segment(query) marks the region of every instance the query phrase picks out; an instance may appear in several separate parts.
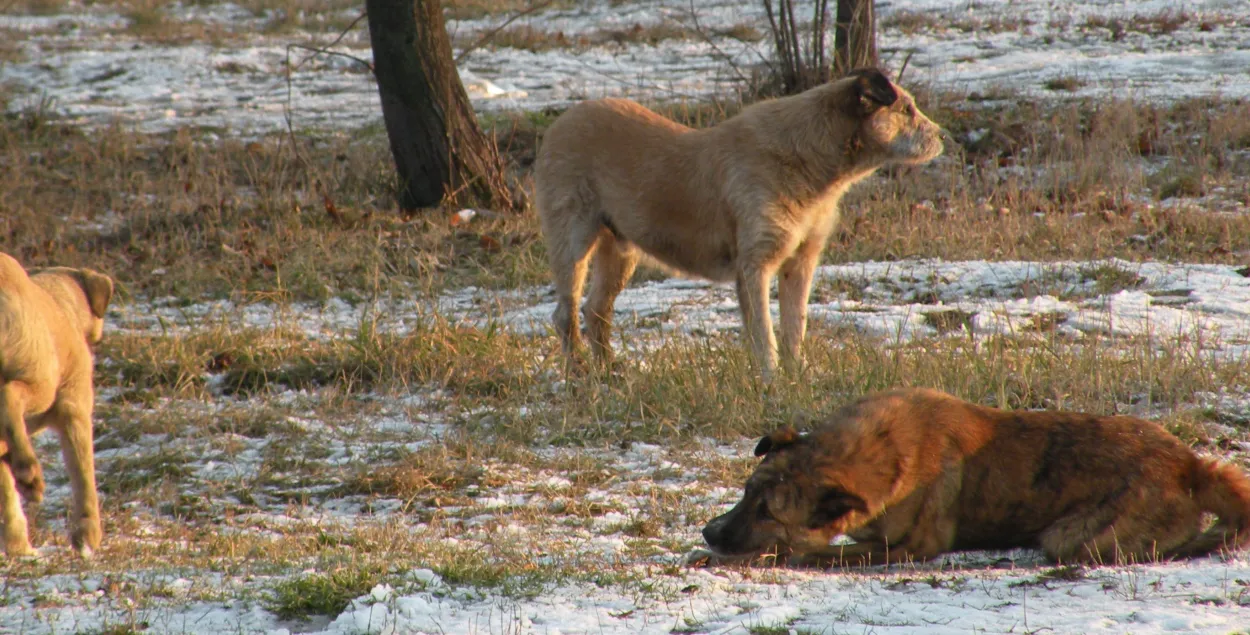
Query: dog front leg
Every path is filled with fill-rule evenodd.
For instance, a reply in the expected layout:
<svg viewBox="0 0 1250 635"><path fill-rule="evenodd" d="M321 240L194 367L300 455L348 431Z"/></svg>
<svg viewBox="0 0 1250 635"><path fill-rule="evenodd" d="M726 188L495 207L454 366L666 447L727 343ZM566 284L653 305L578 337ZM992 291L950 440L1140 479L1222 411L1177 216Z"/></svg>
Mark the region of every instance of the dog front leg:
<svg viewBox="0 0 1250 635"><path fill-rule="evenodd" d="M7 447L7 462L16 486L27 499L36 503L41 501L45 487L42 471L29 436L25 414L29 388L25 384L17 381L0 383L0 432Z"/></svg>
<svg viewBox="0 0 1250 635"><path fill-rule="evenodd" d="M72 495L72 505L68 524L71 544L85 559L100 547L102 536L101 522L95 477L91 407L79 407L59 411L55 429L59 435L63 458L70 480Z"/></svg>
<svg viewBox="0 0 1250 635"><path fill-rule="evenodd" d="M808 304L814 271L818 263L825 240L823 236L810 238L800 245L799 250L782 267L779 274L778 291L781 327L781 350L782 360L790 370L799 371L803 365L802 344L804 340L807 324Z"/></svg>
<svg viewBox="0 0 1250 635"><path fill-rule="evenodd" d="M684 565L691 567L742 566L774 566L786 560L787 553L784 549L778 548L759 553L753 553L738 555L723 555L710 550L700 548L692 550L684 559Z"/></svg>
<svg viewBox="0 0 1250 635"><path fill-rule="evenodd" d="M793 555L788 562L788 566L804 568L825 568L866 566L918 562L927 560L935 555L916 553L904 547L869 542L840 545L832 545L826 548Z"/></svg>
<svg viewBox="0 0 1250 635"><path fill-rule="evenodd" d="M7 461L0 461L0 523L2 527L5 552L8 556L13 557L33 555L34 551L29 541L27 521L23 511L12 471Z"/></svg>
<svg viewBox="0 0 1250 635"><path fill-rule="evenodd" d="M773 272L756 266L748 266L741 269L737 276L736 286L743 322L744 335L755 359L759 365L765 382L771 382L777 363L777 348L769 308L769 290L768 285Z"/></svg>

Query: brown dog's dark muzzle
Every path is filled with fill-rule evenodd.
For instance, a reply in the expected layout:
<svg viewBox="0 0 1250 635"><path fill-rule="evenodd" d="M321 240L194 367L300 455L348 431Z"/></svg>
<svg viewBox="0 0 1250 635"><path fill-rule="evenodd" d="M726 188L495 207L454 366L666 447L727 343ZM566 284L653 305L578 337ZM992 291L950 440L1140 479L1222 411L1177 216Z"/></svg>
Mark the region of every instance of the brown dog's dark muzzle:
<svg viewBox="0 0 1250 635"><path fill-rule="evenodd" d="M728 513L715 518L708 522L702 530L702 534L709 547L718 552L723 552L723 546L726 541L725 537Z"/></svg>
<svg viewBox="0 0 1250 635"><path fill-rule="evenodd" d="M760 552L769 545L759 544L758 536L750 519L736 508L709 521L702 531L703 536L709 547L717 553L725 555L736 555Z"/></svg>

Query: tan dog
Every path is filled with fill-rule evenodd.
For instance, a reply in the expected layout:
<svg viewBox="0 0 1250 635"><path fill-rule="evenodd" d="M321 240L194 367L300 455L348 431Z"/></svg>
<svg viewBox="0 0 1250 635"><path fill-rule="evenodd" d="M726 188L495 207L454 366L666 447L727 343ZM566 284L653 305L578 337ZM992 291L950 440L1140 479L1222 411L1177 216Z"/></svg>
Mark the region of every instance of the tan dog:
<svg viewBox="0 0 1250 635"><path fill-rule="evenodd" d="M88 269L48 268L29 276L16 260L0 252L0 456L0 511L6 552L10 555L33 554L18 493L35 502L41 500L45 483L29 436L49 426L59 434L62 452L71 483L73 502L69 522L71 545L85 557L99 547L102 536L94 472L92 414L94 402L92 346L101 339L104 314L113 292L113 282L106 276Z"/></svg>
<svg viewBox="0 0 1250 635"><path fill-rule="evenodd" d="M587 102L571 107L548 129L534 166L536 203L547 245L559 302L552 319L569 354L581 346L576 309L593 253L593 278L584 311L591 346L599 359L611 359L610 331L615 298L627 283L643 252L679 272L716 281L735 280L747 338L767 380L777 364L777 349L769 309L769 283L778 272L782 346L787 360L798 362L806 327L807 303L815 265L838 219L838 202L848 188L886 163L923 163L942 152L941 129L916 108L910 95L873 68L794 96L757 103L715 127L696 131L671 121L630 100L612 99Z"/></svg>
<svg viewBox="0 0 1250 635"><path fill-rule="evenodd" d="M747 481L744 498L731 511L708 522L702 533L714 553L695 552L692 561L726 562L772 550L794 553L791 563L821 565L876 564L924 560L949 551L1037 546L1058 562L1117 563L1192 556L1250 545L1250 478L1236 467L1200 457L1157 424L1132 417L1000 410L971 404L935 390L909 389L871 395L838 411L825 423L803 437L787 427L761 440L755 454L766 457ZM857 543L830 547L831 538L847 534ZM1217 515L1218 522L1204 531L1204 513Z"/></svg>

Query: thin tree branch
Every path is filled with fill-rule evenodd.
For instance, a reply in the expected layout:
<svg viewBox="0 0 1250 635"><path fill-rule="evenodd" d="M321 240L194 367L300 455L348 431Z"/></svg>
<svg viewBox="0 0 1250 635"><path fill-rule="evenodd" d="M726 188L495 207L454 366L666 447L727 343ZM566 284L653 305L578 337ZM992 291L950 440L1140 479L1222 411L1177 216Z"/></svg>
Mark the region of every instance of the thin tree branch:
<svg viewBox="0 0 1250 635"><path fill-rule="evenodd" d="M454 62L458 64L470 53L489 42L503 30L522 17L526 16L551 6L555 0L547 0L538 4L532 5L510 17L499 25L486 32L454 58Z"/></svg>
<svg viewBox="0 0 1250 635"><path fill-rule="evenodd" d="M367 13L363 12L354 20L329 44L321 48L297 44L287 44L288 50L293 47L305 50L312 51L313 54L306 57L296 64L295 68L301 67L304 63L314 58L320 54L336 55L354 60L364 65L373 73L374 68L371 62L349 54L333 51L329 48L336 46L359 22L367 17Z"/></svg>
<svg viewBox="0 0 1250 635"><path fill-rule="evenodd" d="M794 17L793 0L784 0L784 6L788 14L791 44L796 65L796 84L793 88L797 92L805 88L806 80L803 76L804 74L803 63L798 36L797 22Z"/></svg>
<svg viewBox="0 0 1250 635"><path fill-rule="evenodd" d="M326 47L318 48L295 44L288 44L286 48L286 67L285 71L286 89L286 102L284 110L284 118L294 154L299 161L307 166L308 162L300 153L293 126L292 85L292 76L294 71L308 61L320 54L338 55L352 59L366 66L372 74L374 70L372 63L352 55L329 50L329 48L338 44L359 22L367 17L367 13L363 12L354 20ZM313 54L306 57L295 65L291 65L291 52L293 48L313 51Z"/></svg>
<svg viewBox="0 0 1250 635"><path fill-rule="evenodd" d="M694 30L704 41L708 45L712 48L713 52L726 62L734 72L740 82L746 83L748 79L733 59L722 51L718 45L714 42L708 34L704 32L698 20L694 5L694 0L690 0L690 13L694 26Z"/></svg>
<svg viewBox="0 0 1250 635"><path fill-rule="evenodd" d="M916 50L912 49L908 51L894 81L901 84L903 76L907 69L910 61Z"/></svg>

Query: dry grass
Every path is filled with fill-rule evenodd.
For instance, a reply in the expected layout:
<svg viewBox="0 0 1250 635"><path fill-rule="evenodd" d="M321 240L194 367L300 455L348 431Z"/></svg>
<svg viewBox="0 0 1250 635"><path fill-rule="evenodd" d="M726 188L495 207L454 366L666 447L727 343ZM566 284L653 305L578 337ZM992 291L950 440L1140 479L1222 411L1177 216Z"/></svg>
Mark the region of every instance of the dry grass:
<svg viewBox="0 0 1250 635"><path fill-rule="evenodd" d="M496 32L485 42L479 42L481 35L477 33L458 33L452 45L459 50L471 45L482 45L500 48L512 48L536 52L560 49L583 51L593 47L612 45L654 44L669 40L691 40L701 38L692 28L673 22L663 22L646 26L635 24L631 27L622 29L603 29L580 33L571 36L562 31L549 30L522 24L508 27ZM750 32L742 29L728 31L744 38L750 36Z"/></svg>
<svg viewBox="0 0 1250 635"><path fill-rule="evenodd" d="M946 15L930 11L900 10L891 13L879 21L879 29L900 30L904 35L912 36L922 33L928 33L952 30L968 33L999 33L1025 30L1033 23L1027 19L1021 18L1009 19L997 16L985 18L976 16L955 14Z"/></svg>
<svg viewBox="0 0 1250 635"><path fill-rule="evenodd" d="M1239 414L1195 407L1207 392L1250 393L1250 358L1214 354L1200 338L1172 340L1059 335L1060 314L1038 314L1012 335L969 335L967 314L934 308L925 318L948 335L909 342L882 341L837 326L815 325L808 341L808 371L763 388L735 334L671 338L631 332L616 368L566 376L555 338L456 324L430 310L400 328L386 315L368 314L347 330L312 336L289 319L301 302L415 299L467 285L498 289L543 285L549 276L534 214L453 222L450 208L409 220L395 214L389 152L377 129L330 137L304 133L245 142L195 129L150 137L121 128L87 131L62 125L37 109L0 121L0 247L29 265L90 265L110 272L121 282L119 304L158 297L174 307L219 298L276 305L282 318L266 328L243 327L228 314L186 330L110 332L98 353L97 448L108 538L98 560L87 566L69 557L58 517L64 503L50 500L35 525L35 543L63 547L41 561L0 561L0 570L14 589L59 573L102 577L108 597L132 597L141 606L174 599L251 600L296 617L333 611L377 581L414 589L408 571L429 567L450 583L532 595L554 580L630 585L642 594L682 598L677 558L698 539L692 529L715 512L714 488L739 486L754 459L701 450L709 439L739 444L784 423L801 423L864 391L902 385L934 386L989 405L1159 415L1185 441L1219 452L1247 436ZM843 227L825 256L828 263L922 257L1042 260L1126 258L1245 264L1250 255L1250 104L1199 99L1167 106L1090 99L1051 106L1000 92L973 103L967 95L919 93L922 106L956 138L945 159L926 167L890 170L860 186L848 197ZM1018 293L1071 297L1137 287L1141 279L1125 268L1094 266L1029 282ZM487 116L519 179L526 179L542 133L558 112ZM713 125L742 106L731 102L656 104L661 111L692 126ZM864 280L822 280L816 296L857 298ZM657 447L660 458L640 468L619 459L637 447ZM599 538L622 541L625 549L611 562L586 545ZM456 12L514 10L514 2L455 3ZM201 581L189 592L170 589L170 571ZM324 522L327 509L348 510L352 524ZM217 460L240 468L223 477L204 466ZM1204 195L1199 210L1171 204ZM429 425L379 427L383 418ZM516 504L511 497L540 495L542 503Z"/></svg>
<svg viewBox="0 0 1250 635"><path fill-rule="evenodd" d="M415 371L411 386L355 382L332 376L328 385L310 386L294 402L259 393L246 402L198 389L161 388L150 373L116 384L156 391L154 402L113 398L97 412L99 472L109 539L90 570L145 607L175 600L243 598L254 597L272 609L295 617L326 613L383 580L401 591L414 585L405 572L431 568L450 583L527 596L555 581L637 585L642 577L677 585L683 574L673 565L696 538L688 529L716 511L700 498L715 487L736 488L755 463L745 448L737 457L699 450L702 439L715 438L737 443L783 424L808 425L821 412L865 391L900 385L933 385L974 401L998 406L1140 413L1174 412L1163 421L1188 442L1219 452L1247 434L1239 414L1191 408L1200 393L1250 393L1250 359L1215 355L1200 342L1090 336L1076 341L1053 333L939 337L894 345L838 328L817 327L809 341L807 375L783 378L767 390L757 384L737 337L671 338L628 354L611 375L587 374L558 383L557 363L533 361L557 346L553 338L521 338L516 356L506 342L483 343L482 332L443 326L395 339L404 348L377 348L393 374ZM133 338L99 352L106 370L193 357L192 368L206 358L177 350L217 351L228 334L218 332L182 343L172 336ZM12 584L83 570L68 554L55 519L63 502L48 500L49 513L36 523L35 541L62 547L43 560L0 562ZM255 368L301 368L336 347L284 334L280 343L245 333L232 343L257 348ZM441 421L447 430L432 437L418 426L388 432L369 423L396 414L393 398L414 394L439 395L409 407L403 419ZM162 571L215 570L228 580L174 593ZM628 550L608 563L578 541L624 539ZM619 458L638 442L661 448L644 470ZM217 459L234 465L238 475L206 476L201 466ZM322 518L326 509L360 508L349 525ZM439 369L447 364L459 369L425 376L411 368ZM460 378L487 378L492 389ZM118 380L104 369L104 388ZM229 368L200 372L221 377ZM670 593L663 585L645 593ZM418 339L443 342L427 348Z"/></svg>
<svg viewBox="0 0 1250 635"><path fill-rule="evenodd" d="M546 282L545 251L533 215L481 218L460 226L438 213L408 221L392 212L393 185L384 136L372 130L345 137L274 137L253 142L219 141L190 130L163 136L145 136L114 128L88 134L33 111L0 125L0 234L7 250L27 264L89 264L114 273L130 293L154 297L324 300L333 296L355 298L470 285L510 288ZM888 171L853 190L846 203L845 221L826 258L830 262L917 257L1016 259L1096 259L1110 256L1225 263L1242 262L1250 251L1250 214L1213 214L1159 203L1169 198L1220 194L1201 206L1244 210L1250 199L1250 104L1197 100L1168 107L1124 102L1084 102L1047 106L1024 100L968 108L962 95L922 95L926 108L962 142L931 167ZM523 182L550 113L524 117L496 117L489 121ZM670 115L694 125L710 125L739 108L732 103L712 106L676 103L661 107Z"/></svg>
<svg viewBox="0 0 1250 635"><path fill-rule="evenodd" d="M448 19L463 20L479 19L498 16L507 16L530 10L536 6L549 7L554 9L567 8L576 4L571 0L444 0L443 5L445 15Z"/></svg>

